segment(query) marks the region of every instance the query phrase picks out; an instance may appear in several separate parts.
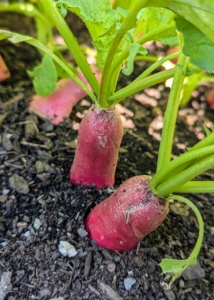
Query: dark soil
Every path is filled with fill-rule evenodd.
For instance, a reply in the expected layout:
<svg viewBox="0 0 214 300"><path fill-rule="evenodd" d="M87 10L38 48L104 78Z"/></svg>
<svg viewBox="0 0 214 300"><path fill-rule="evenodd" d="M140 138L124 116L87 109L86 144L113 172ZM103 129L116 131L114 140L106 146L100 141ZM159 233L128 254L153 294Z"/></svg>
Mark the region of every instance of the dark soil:
<svg viewBox="0 0 214 300"><path fill-rule="evenodd" d="M72 299L122 299L126 300L137 299L153 300L196 299L205 300L214 299L214 229L213 218L214 212L212 195L193 195L188 197L199 207L205 222L205 236L197 265L190 268L170 285L171 276L163 274L159 265L162 258L166 257L181 259L186 258L194 247L198 233L197 221L193 213L182 206L177 207L175 202L170 204L170 212L161 226L142 241L136 249L123 253L111 253L107 250L98 248L88 237L84 229L84 219L92 207L109 196L114 191L111 187L101 190L73 186L69 181L69 170L73 160L75 151L74 142L77 136L77 130L71 129L81 121L80 115L89 107L81 103L75 107L69 119L57 126L29 114L27 104L33 93L31 80L26 73L40 60L40 56L33 47L23 44L13 45L3 40L0 44L0 51L12 74L11 78L0 84L0 195L0 287L3 289L7 283L7 294L0 299L14 300L47 299L57 300ZM118 162L115 190L122 182L135 175L144 174L151 175L155 172L159 142L160 130L159 126L166 106L168 90L162 85L145 91L144 98L157 101L158 105L142 104L133 97L120 103L134 113L134 117L124 116L134 122L136 127L125 129ZM180 110L177 124L173 155L178 155L196 143L203 135L202 125L206 124L210 129L214 122L213 110L206 105L205 97L211 86L201 85L188 105ZM63 257L58 248L60 241L66 241L73 245L78 252L74 258ZM209 170L200 179L214 180L213 170ZM136 72L141 72L142 64L136 66ZM125 84L125 79L121 77L121 85Z"/></svg>

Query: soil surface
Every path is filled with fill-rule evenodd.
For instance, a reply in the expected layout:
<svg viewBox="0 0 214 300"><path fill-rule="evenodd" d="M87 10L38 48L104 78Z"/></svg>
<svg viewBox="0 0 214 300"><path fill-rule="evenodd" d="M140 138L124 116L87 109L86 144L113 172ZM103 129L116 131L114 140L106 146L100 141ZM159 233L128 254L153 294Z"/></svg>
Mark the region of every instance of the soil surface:
<svg viewBox="0 0 214 300"><path fill-rule="evenodd" d="M170 202L170 212L160 227L141 241L137 248L123 253L113 253L98 247L90 241L84 226L84 219L92 207L109 196L122 182L133 176L143 174L153 175L155 171L164 111L169 91L163 84L154 87L125 100L118 106L124 123L124 134L117 167L115 187L103 190L73 186L69 181L69 170L75 154L75 143L81 118L89 107L90 103L87 97L75 107L69 119L57 126L30 114L28 110L28 102L33 94L32 83L26 72L34 67L40 60L40 56L34 48L25 44L13 45L5 41L0 42L0 52L11 71L11 77L0 85L0 251L0 299L14 300L47 299L57 300L106 299L184 300L207 300L214 299L214 201L212 195L201 194L189 196L201 211L205 224L205 235L202 248L198 260L198 264L189 268L170 285L171 275L162 273L159 264L162 258L184 259L189 255L195 244L198 233L198 227L195 215L187 208L175 202ZM175 157L204 137L203 123L210 129L214 122L213 110L206 104L206 95L211 86L206 84L198 87L188 105L180 109L176 129L173 151ZM74 257L64 257L59 251L60 241L67 241L78 251ZM205 180L214 180L213 169L199 178ZM136 65L133 79L146 66L141 63ZM151 44L151 52L164 50L155 44ZM120 85L124 85L131 80L121 76ZM3 28L7 27L4 19Z"/></svg>

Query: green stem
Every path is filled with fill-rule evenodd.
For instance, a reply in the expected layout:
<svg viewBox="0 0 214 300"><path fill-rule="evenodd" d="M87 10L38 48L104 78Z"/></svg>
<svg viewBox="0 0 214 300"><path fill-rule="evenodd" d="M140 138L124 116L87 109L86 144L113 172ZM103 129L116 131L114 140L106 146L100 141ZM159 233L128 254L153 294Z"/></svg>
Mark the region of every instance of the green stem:
<svg viewBox="0 0 214 300"><path fill-rule="evenodd" d="M204 75L203 75L200 81L201 82L214 82L214 76Z"/></svg>
<svg viewBox="0 0 214 300"><path fill-rule="evenodd" d="M59 58L50 50L42 44L36 40L30 37L29 38L29 39L24 41L39 49L43 52L49 55L55 62L61 66L63 70L65 70L72 79L89 95L92 100L96 103L96 98L95 96L75 74L70 68L67 64L66 64ZM9 32L9 36L13 35L13 33ZM14 36L21 36L15 33L14 33Z"/></svg>
<svg viewBox="0 0 214 300"><path fill-rule="evenodd" d="M204 235L204 223L200 212L193 202L192 202L188 199L178 195L172 195L167 198L167 200L176 200L184 203L188 205L194 212L197 218L199 226L199 232L197 240L195 246L193 250L187 259L182 260L170 259L163 259L160 264L161 267L164 273L171 272L169 273L174 273L176 277L180 276L183 271L187 267L191 265L195 265L197 261L197 258L201 249Z"/></svg>
<svg viewBox="0 0 214 300"><path fill-rule="evenodd" d="M170 163L159 170L153 177L150 182L150 186L153 191L158 186L159 182L167 181L169 178L173 180L173 170L177 171L178 167L180 167L179 169L179 173L183 171L186 167L186 163L188 162L188 163L194 159L209 155L213 153L214 153L214 145L190 151L185 153L171 161ZM197 160L196 164L200 163ZM183 170L182 167L183 164L184 168Z"/></svg>
<svg viewBox="0 0 214 300"><path fill-rule="evenodd" d="M125 19L111 45L106 59L103 71L98 99L99 105L100 107L105 108L109 106L107 100L108 96L110 93L110 91L108 91L109 75L110 75L111 65L118 48L122 40L124 35L131 29L135 27L136 17L139 11L147 4L148 0L139 0L135 5L129 13L127 17Z"/></svg>
<svg viewBox="0 0 214 300"><path fill-rule="evenodd" d="M123 63L127 58L129 54L129 47L128 47L117 57L115 57L115 59L112 64L109 65L110 70L109 71L109 78L113 78L113 75L119 67L120 70ZM171 29L174 27L174 24L170 24L169 26L168 24L166 25L161 27L151 32L144 35L139 39L134 42L142 45L147 42L151 40L156 36L161 33ZM109 86L113 86L113 87L116 86L112 84L112 85L109 84ZM113 91L115 90L111 90L111 93L115 92Z"/></svg>
<svg viewBox="0 0 214 300"><path fill-rule="evenodd" d="M108 103L112 106L119 102L123 100L127 97L132 95L144 89L159 83L173 77L174 75L175 68L174 68L154 74L140 81L139 81L132 85L132 84L118 91L108 98Z"/></svg>
<svg viewBox="0 0 214 300"><path fill-rule="evenodd" d="M174 191L174 192L179 193L189 193L193 194L198 193L214 193L214 181L189 181Z"/></svg>
<svg viewBox="0 0 214 300"><path fill-rule="evenodd" d="M214 132L213 132L208 136L206 137L202 140L196 144L190 149L189 148L189 152L194 150L198 149L214 144Z"/></svg>
<svg viewBox="0 0 214 300"><path fill-rule="evenodd" d="M46 13L50 18L67 44L68 48L77 64L81 70L90 85L96 94L98 94L99 89L99 85L96 78L93 73L76 39L69 28L67 24L63 18L58 11L52 0L39 0L43 6Z"/></svg>
<svg viewBox="0 0 214 300"><path fill-rule="evenodd" d="M135 83L140 80L141 80L149 75L155 70L159 67L165 62L174 58L178 57L179 53L179 52L175 53L174 53L170 55L166 56L161 59L157 61L149 67L131 83L131 86L134 82Z"/></svg>
<svg viewBox="0 0 214 300"><path fill-rule="evenodd" d="M156 56L148 55L138 55L140 56L136 56L134 60L136 61L140 61L144 60L142 61L157 62L158 60L158 58Z"/></svg>
<svg viewBox="0 0 214 300"><path fill-rule="evenodd" d="M40 20L41 22L42 20L44 29L44 34L40 32L37 29L37 39L42 43L51 48L52 48L54 44L53 41L53 37L51 29L51 25L49 21L33 4L29 3L12 3L8 5L0 5L0 12L14 12L26 15L28 17L32 17L35 19L36 25L37 27ZM48 41L48 45L47 45L47 41Z"/></svg>
<svg viewBox="0 0 214 300"><path fill-rule="evenodd" d="M161 169L161 168L169 163L171 159L172 148L176 122L177 116L180 100L181 90L182 92L183 81L185 77L188 61L181 51L180 53L174 76L173 84L170 93L166 110L164 118L164 124L163 128L158 156L157 171ZM179 67L182 66L182 69Z"/></svg>
<svg viewBox="0 0 214 300"><path fill-rule="evenodd" d="M192 166L191 166L180 173L161 184L156 186L155 191L156 194L162 197L166 197L168 196L180 187L189 181L193 179L204 172L208 170L214 166L214 154L203 159L202 159L196 164Z"/></svg>

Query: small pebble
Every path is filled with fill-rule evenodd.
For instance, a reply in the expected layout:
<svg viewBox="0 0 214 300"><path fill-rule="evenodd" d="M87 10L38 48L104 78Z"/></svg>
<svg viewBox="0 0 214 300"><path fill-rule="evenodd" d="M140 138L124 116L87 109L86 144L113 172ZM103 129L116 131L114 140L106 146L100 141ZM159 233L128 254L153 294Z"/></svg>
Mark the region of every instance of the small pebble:
<svg viewBox="0 0 214 300"><path fill-rule="evenodd" d="M63 256L74 257L77 253L77 252L73 245L72 245L66 241L60 241L59 248L58 246L59 251Z"/></svg>
<svg viewBox="0 0 214 300"><path fill-rule="evenodd" d="M107 267L109 271L110 272L114 272L116 268L116 265L114 263L110 263L110 265L109 263Z"/></svg>
<svg viewBox="0 0 214 300"><path fill-rule="evenodd" d="M24 234L24 237L27 237L25 238L29 237L30 233L30 231L26 231Z"/></svg>
<svg viewBox="0 0 214 300"><path fill-rule="evenodd" d="M3 189L2 192L3 195L5 195L9 194L10 190L6 189Z"/></svg>
<svg viewBox="0 0 214 300"><path fill-rule="evenodd" d="M41 227L42 223L40 219L36 218L35 219L33 225L33 227L37 230Z"/></svg>
<svg viewBox="0 0 214 300"><path fill-rule="evenodd" d="M132 278L125 278L124 281L124 285L126 290L129 291L134 284L136 283L136 279Z"/></svg>
<svg viewBox="0 0 214 300"><path fill-rule="evenodd" d="M2 242L0 245L3 247L7 246L8 242Z"/></svg>
<svg viewBox="0 0 214 300"><path fill-rule="evenodd" d="M27 227L27 223L25 222L18 222L17 225L18 228L22 227L20 228L26 228Z"/></svg>
<svg viewBox="0 0 214 300"><path fill-rule="evenodd" d="M8 197L7 195L1 195L0 198L0 202L3 203L7 201Z"/></svg>
<svg viewBox="0 0 214 300"><path fill-rule="evenodd" d="M85 237L88 235L88 232L82 228L79 228L77 231L80 237L84 238Z"/></svg>
<svg viewBox="0 0 214 300"><path fill-rule="evenodd" d="M114 261L117 262L121 261L120 260L120 256L119 255L115 255L114 257Z"/></svg>
<svg viewBox="0 0 214 300"><path fill-rule="evenodd" d="M14 175L10 177L9 181L10 185L10 187L16 191L21 194L25 194L29 193L29 187L28 183L23 177L18 175L19 174L14 174Z"/></svg>

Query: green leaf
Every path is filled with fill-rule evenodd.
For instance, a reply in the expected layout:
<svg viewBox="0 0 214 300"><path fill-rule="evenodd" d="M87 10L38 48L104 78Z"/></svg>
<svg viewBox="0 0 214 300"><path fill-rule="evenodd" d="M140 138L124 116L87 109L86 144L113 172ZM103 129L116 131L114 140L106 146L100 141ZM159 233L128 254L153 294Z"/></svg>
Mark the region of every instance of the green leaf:
<svg viewBox="0 0 214 300"><path fill-rule="evenodd" d="M148 2L148 6L153 6L164 7L169 9L176 13L177 15L182 17L184 18L195 26L199 29L212 41L214 41L214 28L213 24L214 8L214 1L210 0L151 0L149 1Z"/></svg>
<svg viewBox="0 0 214 300"><path fill-rule="evenodd" d="M132 43L130 46L129 56L128 59L126 69L125 67L122 71L123 74L128 76L133 72L134 66L134 61L135 57L138 53L142 55L146 55L147 54L147 50L141 46L142 45L136 43Z"/></svg>
<svg viewBox="0 0 214 300"><path fill-rule="evenodd" d="M163 8L152 7L151 7L143 9L140 13L139 22L141 30L141 35L143 31L144 35L145 34L151 33L158 28L159 28L169 23L174 22L173 17L174 19L174 14L168 10L167 10ZM171 46L177 46L179 45L179 41L177 36L176 27L174 23L174 28L170 30L166 30L166 31L154 37L153 36L153 40L162 42L164 44ZM139 34L139 28L138 27L135 34Z"/></svg>
<svg viewBox="0 0 214 300"><path fill-rule="evenodd" d="M66 64L49 49L37 40L33 38L28 36L22 35L12 32L5 30L1 30L0 28L0 40L3 39L8 39L12 42L14 43L25 42L35 47L52 58L59 66L63 68L76 83L90 96L92 100L96 103L96 97L76 75L68 65Z"/></svg>
<svg viewBox="0 0 214 300"><path fill-rule="evenodd" d="M29 75L34 78L33 81L34 86L36 93L40 95L45 97L50 95L56 88L57 74L55 66L51 57L47 55L45 55L42 60L42 62L39 66L35 67L33 71L28 71Z"/></svg>
<svg viewBox="0 0 214 300"><path fill-rule="evenodd" d="M109 0L60 0L56 1L57 8L59 5L62 10L62 6L67 9L78 15L85 23L89 31L93 41L93 43L98 53L97 58L100 69L102 70L108 51L112 41L116 34L120 26L120 15L117 11L112 9L111 5Z"/></svg>
<svg viewBox="0 0 214 300"><path fill-rule="evenodd" d="M195 265L197 261L197 259L195 258L191 258L191 257L189 258L184 260L168 259L162 259L160 264L159 264L162 269L163 272L166 273L172 273L179 277L186 268L191 265Z"/></svg>
<svg viewBox="0 0 214 300"><path fill-rule="evenodd" d="M176 18L176 23L178 31L182 32L182 33L184 37L184 45L182 50L185 55L190 57L190 62L197 67L203 70L210 72L214 71L214 42L211 41L206 35L193 25L191 24L187 21L182 18Z"/></svg>
<svg viewBox="0 0 214 300"><path fill-rule="evenodd" d="M212 131L210 131L204 124L203 127L206 134L206 136L207 136L211 135Z"/></svg>

